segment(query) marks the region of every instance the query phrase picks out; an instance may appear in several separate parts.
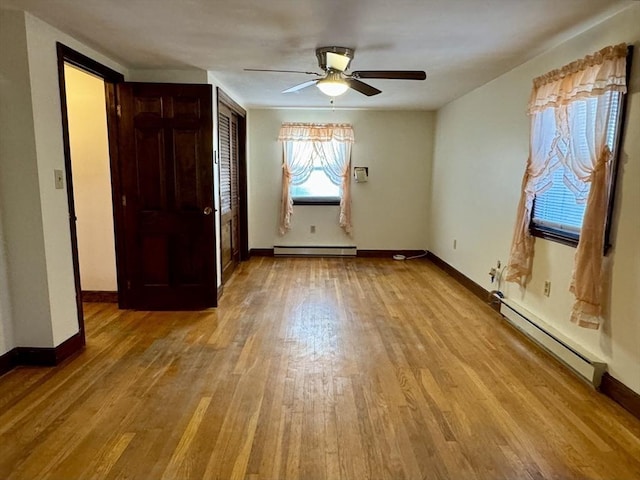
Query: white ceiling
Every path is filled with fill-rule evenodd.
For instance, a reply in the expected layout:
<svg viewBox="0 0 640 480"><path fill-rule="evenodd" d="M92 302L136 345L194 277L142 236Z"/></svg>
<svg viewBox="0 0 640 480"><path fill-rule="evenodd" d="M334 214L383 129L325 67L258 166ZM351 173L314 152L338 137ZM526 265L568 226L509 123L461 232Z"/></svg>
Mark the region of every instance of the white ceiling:
<svg viewBox="0 0 640 480"><path fill-rule="evenodd" d="M245 107L328 107L329 99L313 87L291 94L281 94L281 90L315 77L298 74L244 72L242 68L260 68L318 71L315 47L335 45L356 48L351 67L355 70L393 69L427 70L427 81L366 80L384 93L370 98L351 90L336 99L336 107L434 109L498 76L582 30L626 7L634 0L0 0L0 7L23 9L131 68L147 69L160 68L181 69L196 68L208 70L234 93Z"/></svg>

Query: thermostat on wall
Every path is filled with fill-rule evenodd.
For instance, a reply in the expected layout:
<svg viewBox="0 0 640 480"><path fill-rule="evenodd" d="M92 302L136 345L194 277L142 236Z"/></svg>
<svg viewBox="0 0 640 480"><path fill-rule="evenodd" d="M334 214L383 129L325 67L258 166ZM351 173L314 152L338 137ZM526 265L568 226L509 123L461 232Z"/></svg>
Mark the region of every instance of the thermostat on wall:
<svg viewBox="0 0 640 480"><path fill-rule="evenodd" d="M354 167L354 177L356 182L359 183L363 183L368 181L368 167Z"/></svg>

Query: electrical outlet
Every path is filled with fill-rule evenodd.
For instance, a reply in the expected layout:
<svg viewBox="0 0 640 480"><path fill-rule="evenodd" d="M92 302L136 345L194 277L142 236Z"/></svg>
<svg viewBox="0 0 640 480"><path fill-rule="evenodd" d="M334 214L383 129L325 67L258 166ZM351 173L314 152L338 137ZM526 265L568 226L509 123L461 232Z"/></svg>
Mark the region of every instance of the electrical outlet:
<svg viewBox="0 0 640 480"><path fill-rule="evenodd" d="M548 297L550 296L551 282L547 280L547 281L544 282L544 295Z"/></svg>
<svg viewBox="0 0 640 480"><path fill-rule="evenodd" d="M311 225L310 228L310 233L316 233L316 227L315 225Z"/></svg>

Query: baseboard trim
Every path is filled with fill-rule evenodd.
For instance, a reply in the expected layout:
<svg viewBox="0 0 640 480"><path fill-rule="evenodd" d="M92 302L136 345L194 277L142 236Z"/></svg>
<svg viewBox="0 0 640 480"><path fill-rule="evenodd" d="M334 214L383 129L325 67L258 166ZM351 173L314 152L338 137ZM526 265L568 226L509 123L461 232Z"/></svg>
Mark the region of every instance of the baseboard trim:
<svg viewBox="0 0 640 480"><path fill-rule="evenodd" d="M258 248L254 249L250 249L249 253L250 257L273 257L274 255L274 249L272 248Z"/></svg>
<svg viewBox="0 0 640 480"><path fill-rule="evenodd" d="M16 347L15 352L16 366L20 365L35 366L54 366L56 363L55 348L51 347Z"/></svg>
<svg viewBox="0 0 640 480"><path fill-rule="evenodd" d="M16 358L15 360L16 352L15 348L1 355L0 356L0 376L6 373L12 369L16 366Z"/></svg>
<svg viewBox="0 0 640 480"><path fill-rule="evenodd" d="M425 250L378 250L358 249L356 255L357 257L372 258L391 258L395 255L402 255L406 257L418 257L425 256Z"/></svg>
<svg viewBox="0 0 640 480"><path fill-rule="evenodd" d="M118 303L118 291L82 291L82 298L83 302L108 303Z"/></svg>
<svg viewBox="0 0 640 480"><path fill-rule="evenodd" d="M390 258L397 254L407 257L419 256L425 254L425 250L376 250L370 249L364 250L356 249L356 257L373 258ZM252 248L250 251L250 257L274 257L274 248Z"/></svg>
<svg viewBox="0 0 640 480"><path fill-rule="evenodd" d="M485 289L465 275L431 252L428 252L427 257L429 259L437 266L443 270L455 279L466 288L486 303L489 299L489 291Z"/></svg>
<svg viewBox="0 0 640 480"><path fill-rule="evenodd" d="M56 347L17 347L10 351L0 356L0 375L6 373L15 367L23 365L28 366L55 366L82 350L85 345L85 340L81 333L79 332Z"/></svg>
<svg viewBox="0 0 640 480"><path fill-rule="evenodd" d="M640 419L640 395L606 372L603 375L599 390L604 394L608 396L636 417Z"/></svg>
<svg viewBox="0 0 640 480"><path fill-rule="evenodd" d="M279 257L352 257L356 256L356 246L350 245L330 245L326 246L318 245L274 245L274 256Z"/></svg>
<svg viewBox="0 0 640 480"><path fill-rule="evenodd" d="M79 332L71 337L61 344L54 348L55 354L56 364L60 363L70 357L82 351L86 345L86 340L83 332Z"/></svg>

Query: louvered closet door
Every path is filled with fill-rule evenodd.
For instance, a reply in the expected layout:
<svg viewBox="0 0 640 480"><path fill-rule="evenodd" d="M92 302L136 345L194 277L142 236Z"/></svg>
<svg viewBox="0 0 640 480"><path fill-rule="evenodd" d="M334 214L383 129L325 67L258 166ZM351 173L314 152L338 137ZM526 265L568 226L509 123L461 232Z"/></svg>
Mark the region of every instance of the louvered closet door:
<svg viewBox="0 0 640 480"><path fill-rule="evenodd" d="M221 246L222 282L226 283L239 261L239 237L238 206L239 194L238 171L239 158L238 153L238 119L236 114L223 105L219 105L219 140L220 182L221 230Z"/></svg>

